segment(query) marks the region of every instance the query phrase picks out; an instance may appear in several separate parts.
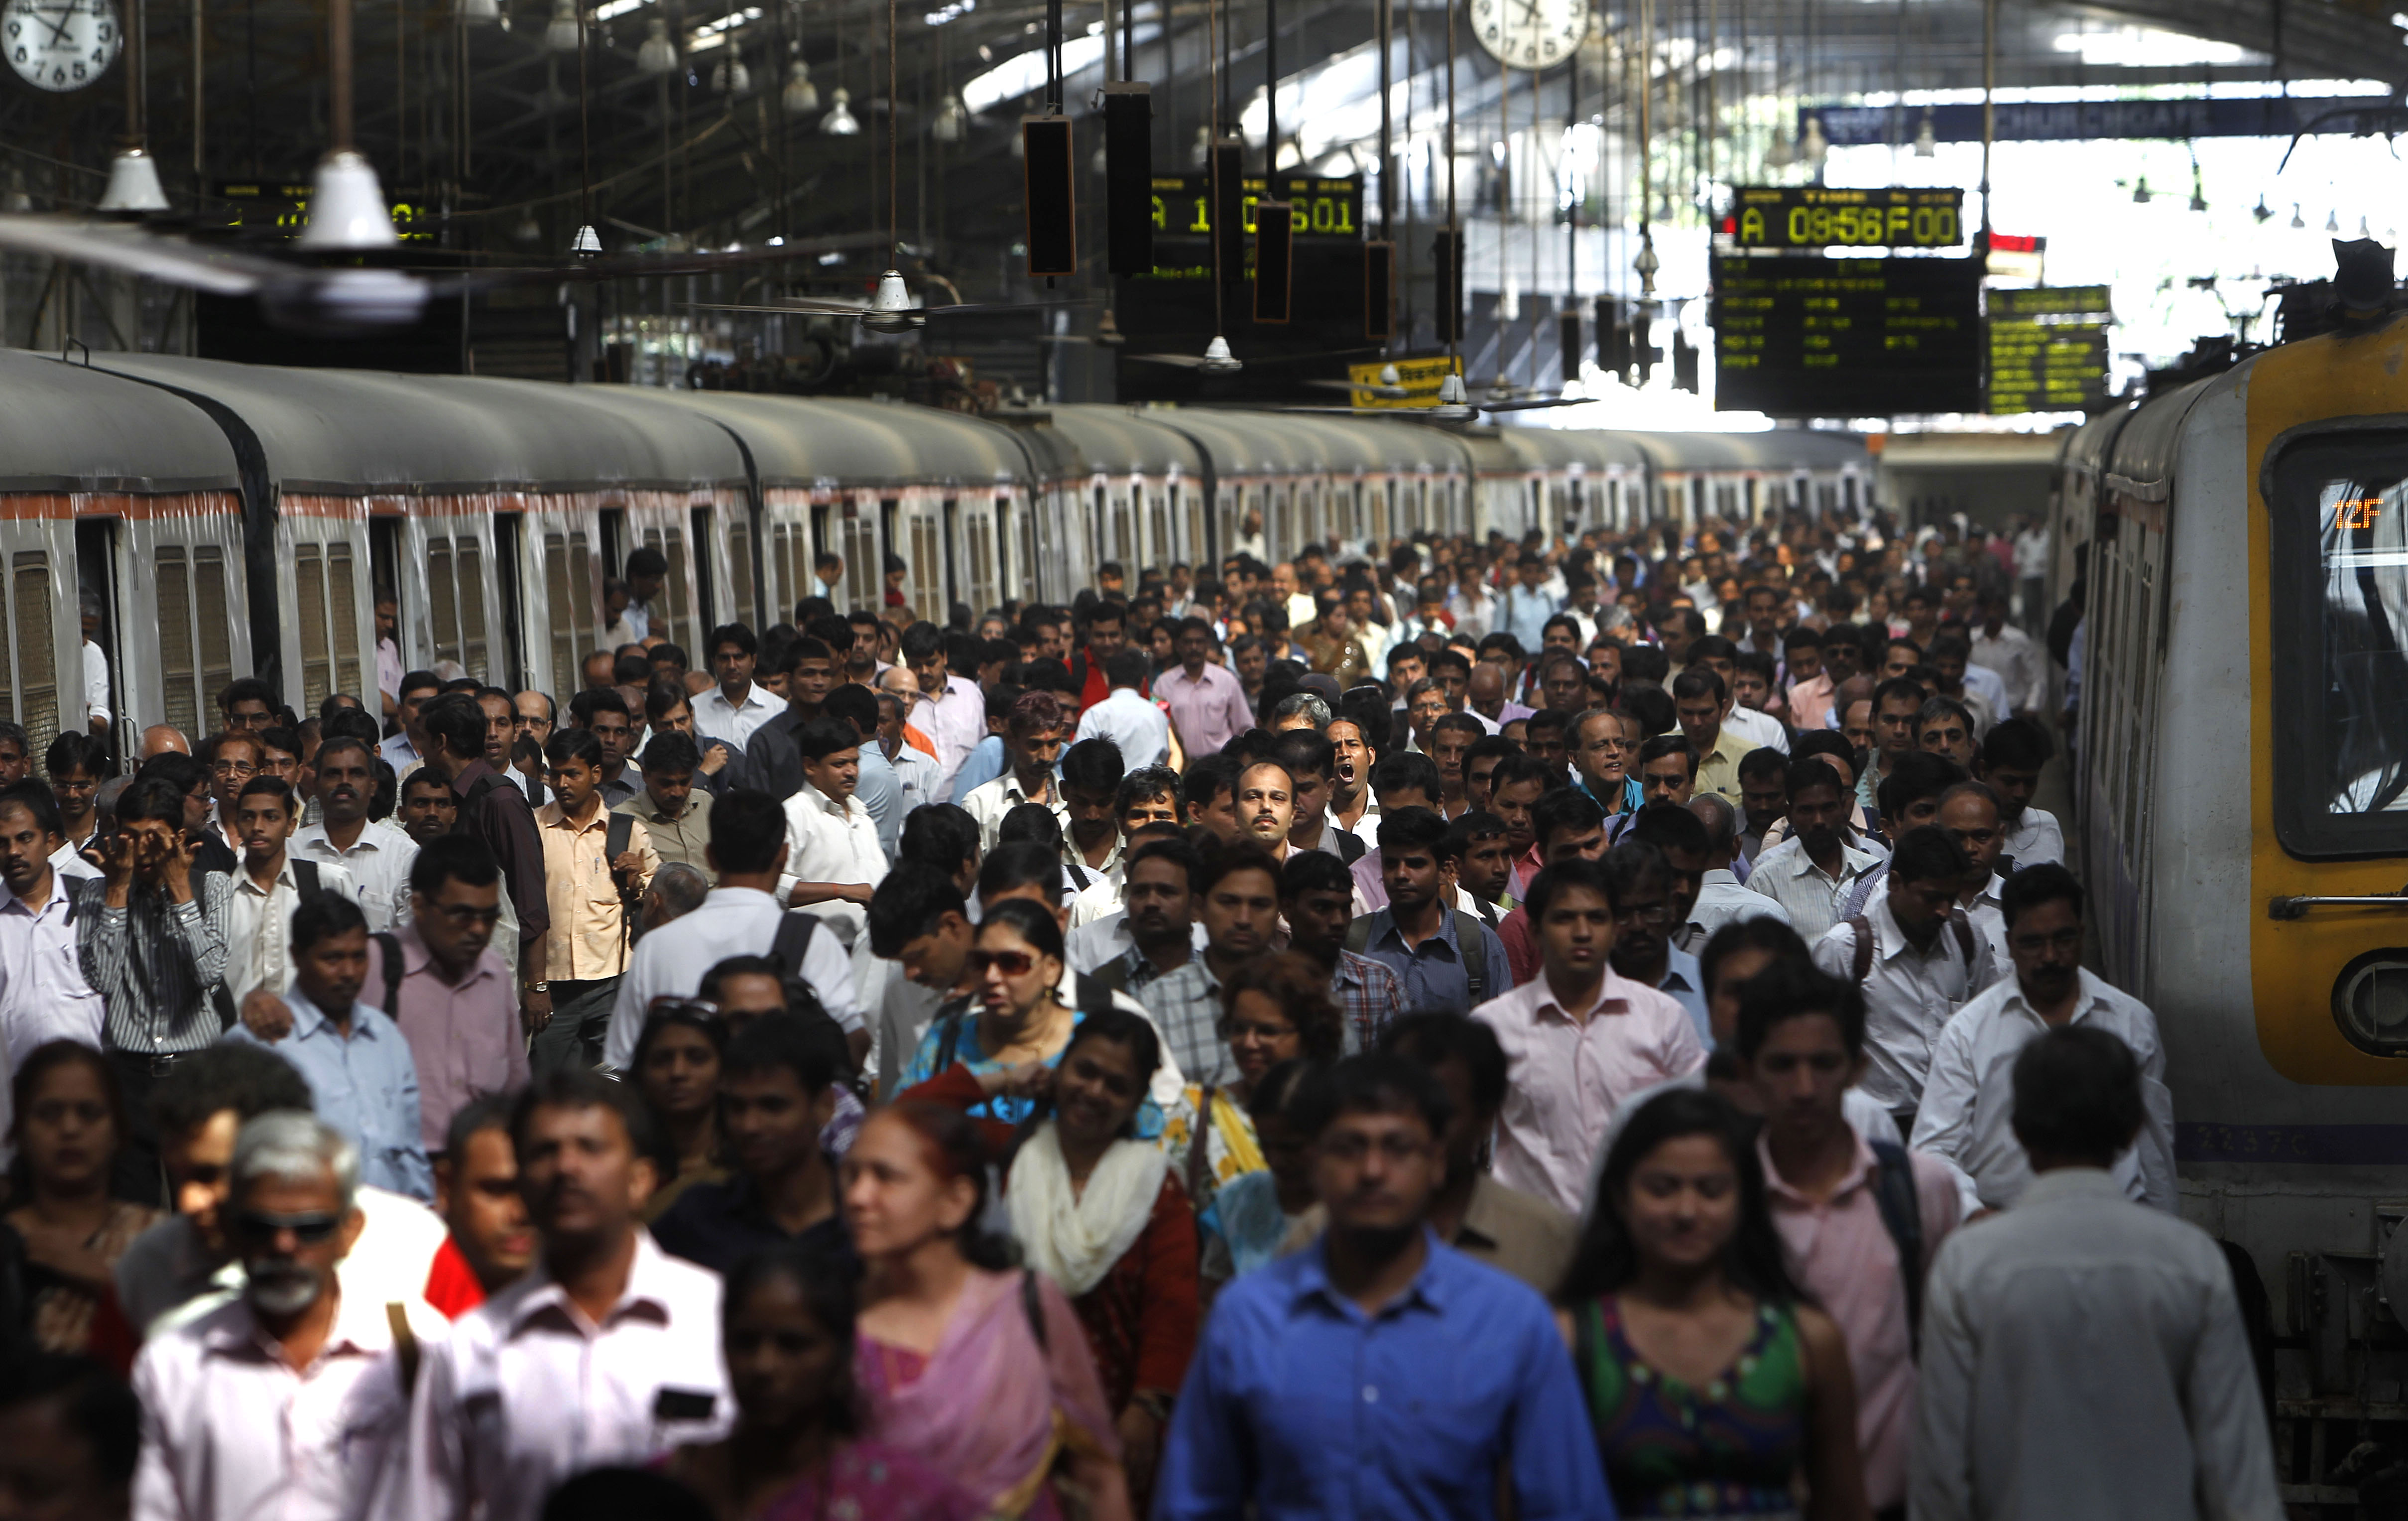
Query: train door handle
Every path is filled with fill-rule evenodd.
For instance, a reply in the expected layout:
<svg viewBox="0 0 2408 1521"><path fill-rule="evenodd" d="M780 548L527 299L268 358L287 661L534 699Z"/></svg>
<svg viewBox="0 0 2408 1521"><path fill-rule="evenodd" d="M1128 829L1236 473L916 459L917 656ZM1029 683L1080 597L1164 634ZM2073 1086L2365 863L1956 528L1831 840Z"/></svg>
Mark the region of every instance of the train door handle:
<svg viewBox="0 0 2408 1521"><path fill-rule="evenodd" d="M2408 911L2408 887L2400 892L2388 895L2360 896L2314 896L2276 897L2269 900L2267 912L2270 919L2279 921L2294 921L2304 918L2311 910L2319 907L2379 907Z"/></svg>

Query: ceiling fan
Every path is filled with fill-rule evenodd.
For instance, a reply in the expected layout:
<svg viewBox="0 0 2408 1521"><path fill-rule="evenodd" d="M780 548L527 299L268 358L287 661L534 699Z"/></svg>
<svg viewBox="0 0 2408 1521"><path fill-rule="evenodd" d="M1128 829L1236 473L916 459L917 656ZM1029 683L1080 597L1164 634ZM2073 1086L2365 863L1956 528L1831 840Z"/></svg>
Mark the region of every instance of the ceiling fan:
<svg viewBox="0 0 2408 1521"><path fill-rule="evenodd" d="M780 301L742 304L695 303L693 309L744 313L843 317L854 319L873 332L898 333L914 330L931 319L1003 315L1048 308L1093 305L1093 298L1049 301L986 302L934 307L914 307L900 272L891 268L881 277L877 294L868 301L826 297L795 297Z"/></svg>

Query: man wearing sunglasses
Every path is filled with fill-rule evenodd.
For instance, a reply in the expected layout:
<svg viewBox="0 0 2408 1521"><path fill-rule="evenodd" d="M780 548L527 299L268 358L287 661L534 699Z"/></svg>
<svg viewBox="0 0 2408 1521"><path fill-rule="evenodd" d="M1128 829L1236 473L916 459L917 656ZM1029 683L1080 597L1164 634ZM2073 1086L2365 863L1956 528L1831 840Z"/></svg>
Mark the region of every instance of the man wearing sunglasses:
<svg viewBox="0 0 2408 1521"><path fill-rule="evenodd" d="M394 1306L343 1292L336 1268L360 1239L359 1155L347 1137L310 1114L280 1110L246 1124L233 1147L229 1237L246 1272L243 1292L187 1325L147 1342L135 1367L133 1384L145 1413L142 1451L134 1485L136 1514L197 1521L237 1521L270 1514L339 1514L403 1436L409 1395L399 1374ZM421 1302L405 1299L399 1313L408 1341L443 1336L445 1324Z"/></svg>

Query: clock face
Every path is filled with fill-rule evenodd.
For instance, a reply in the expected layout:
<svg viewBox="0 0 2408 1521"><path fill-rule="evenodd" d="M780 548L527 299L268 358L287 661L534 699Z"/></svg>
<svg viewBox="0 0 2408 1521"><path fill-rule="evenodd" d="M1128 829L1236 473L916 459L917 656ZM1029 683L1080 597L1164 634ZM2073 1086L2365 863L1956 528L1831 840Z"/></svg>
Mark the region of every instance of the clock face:
<svg viewBox="0 0 2408 1521"><path fill-rule="evenodd" d="M114 0L7 0L0 4L0 49L16 73L29 83L45 91L67 93L95 82L118 57L123 36Z"/></svg>
<svg viewBox="0 0 2408 1521"><path fill-rule="evenodd" d="M1509 67L1540 70L1569 60L1584 37L1590 23L1588 0L1469 0L1469 13L1474 36L1484 49Z"/></svg>

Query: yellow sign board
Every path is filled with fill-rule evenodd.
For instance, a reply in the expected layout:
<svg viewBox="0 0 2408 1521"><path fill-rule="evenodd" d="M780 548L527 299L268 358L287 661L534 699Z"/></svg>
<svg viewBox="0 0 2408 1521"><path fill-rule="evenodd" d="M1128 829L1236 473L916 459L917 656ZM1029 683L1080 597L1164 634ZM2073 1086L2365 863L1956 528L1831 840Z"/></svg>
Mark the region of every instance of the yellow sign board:
<svg viewBox="0 0 2408 1521"><path fill-rule="evenodd" d="M1357 389L1353 392L1353 405L1358 408L1383 409L1432 409L1438 405L1440 383L1448 373L1461 374L1460 360L1443 356L1393 361L1401 386L1409 393L1405 397L1384 396L1370 389ZM1381 387L1381 372L1386 362L1349 365L1349 380L1358 387Z"/></svg>

